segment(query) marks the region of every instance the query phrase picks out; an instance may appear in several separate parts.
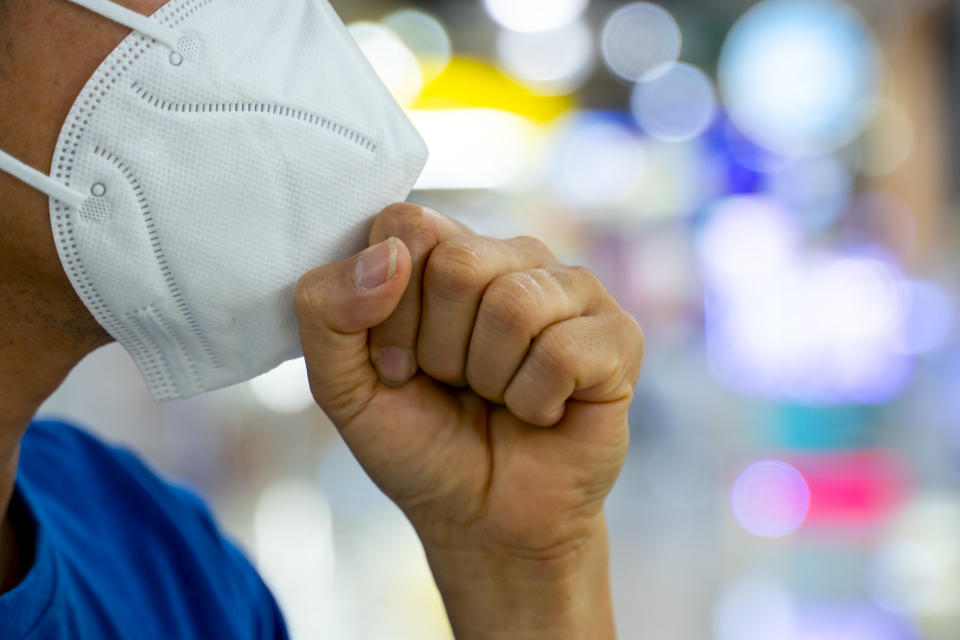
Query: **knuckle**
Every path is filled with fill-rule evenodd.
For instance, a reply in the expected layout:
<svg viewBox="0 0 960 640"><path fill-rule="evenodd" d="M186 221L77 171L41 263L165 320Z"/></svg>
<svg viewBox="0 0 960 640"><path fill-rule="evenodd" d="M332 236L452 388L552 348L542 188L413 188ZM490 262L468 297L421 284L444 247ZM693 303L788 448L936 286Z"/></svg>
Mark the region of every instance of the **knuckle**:
<svg viewBox="0 0 960 640"><path fill-rule="evenodd" d="M430 377L441 382L452 385L460 382L464 379L463 366L457 359L451 358L449 354L435 354L424 348L420 347L417 352L417 364L420 369Z"/></svg>
<svg viewBox="0 0 960 640"><path fill-rule="evenodd" d="M317 286L316 278L309 273L300 279L297 283L294 290L294 303L297 313L301 315L308 315L315 314L323 308L322 291L321 287Z"/></svg>
<svg viewBox="0 0 960 640"><path fill-rule="evenodd" d="M572 281L582 288L593 289L605 290L604 286L597 275L591 270L583 266L577 265L566 266L565 269L570 276Z"/></svg>
<svg viewBox="0 0 960 640"><path fill-rule="evenodd" d="M482 259L478 251L466 241L448 241L438 245L431 254L425 270L425 280L435 293L445 298L457 300L484 288L487 283Z"/></svg>
<svg viewBox="0 0 960 640"><path fill-rule="evenodd" d="M499 277L489 286L481 305L481 313L485 314L499 327L509 331L520 332L528 330L534 325L536 314L537 300L531 289L530 275L517 273Z"/></svg>
<svg viewBox="0 0 960 640"><path fill-rule="evenodd" d="M579 359L579 346L570 334L560 329L547 329L537 341L532 355L533 361L540 370L555 376L571 375L576 369L576 364Z"/></svg>
<svg viewBox="0 0 960 640"><path fill-rule="evenodd" d="M645 356L645 335L641 326L630 316L629 316L633 329L634 338L632 342L636 375L639 375Z"/></svg>
<svg viewBox="0 0 960 640"><path fill-rule="evenodd" d="M379 242L391 236L395 236L406 240L429 232L430 228L426 215L420 206L410 203L394 203L382 210L374 219L369 238L371 243Z"/></svg>
<svg viewBox="0 0 960 640"><path fill-rule="evenodd" d="M567 267L549 267L532 270L531 274L538 285L551 299L570 299L574 284L567 272Z"/></svg>
<svg viewBox="0 0 960 640"><path fill-rule="evenodd" d="M503 404L504 400L504 393L505 389L492 380L489 376L479 370L474 363L468 360L466 368L465 377L466 381L476 394L485 399L495 404Z"/></svg>
<svg viewBox="0 0 960 640"><path fill-rule="evenodd" d="M551 422L551 412L545 407L541 406L537 403L530 400L529 396L524 389L518 386L511 386L507 391L504 398L504 403L507 408L513 415L527 423L539 426L548 426Z"/></svg>
<svg viewBox="0 0 960 640"><path fill-rule="evenodd" d="M581 299L592 301L605 294L605 290L596 275L587 268L579 266L560 265L539 270L542 274L539 279L543 287L550 292L551 297L555 299L564 299L572 304Z"/></svg>
<svg viewBox="0 0 960 640"><path fill-rule="evenodd" d="M531 403L529 402L522 386L517 384L512 384L505 390L504 397L504 404L512 414L526 421L531 417L532 411Z"/></svg>
<svg viewBox="0 0 960 640"><path fill-rule="evenodd" d="M618 388L622 388L625 394L631 395L637 383L643 363L645 346L643 331L634 318L626 312L622 312L620 321L611 326L611 335L617 336L612 346L618 355L614 360L617 364L614 372L608 377L612 380L617 379Z"/></svg>
<svg viewBox="0 0 960 640"><path fill-rule="evenodd" d="M527 235L523 235L512 238L512 242L523 250L534 254L547 256L555 259L555 255L548 245L542 240L536 237Z"/></svg>

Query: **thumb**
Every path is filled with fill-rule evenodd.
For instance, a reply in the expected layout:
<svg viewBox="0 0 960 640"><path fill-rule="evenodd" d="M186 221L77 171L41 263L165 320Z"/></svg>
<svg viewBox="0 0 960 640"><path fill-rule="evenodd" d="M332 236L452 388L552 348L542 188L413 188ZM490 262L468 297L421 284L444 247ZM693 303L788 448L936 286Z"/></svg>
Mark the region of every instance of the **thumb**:
<svg viewBox="0 0 960 640"><path fill-rule="evenodd" d="M411 272L411 258L407 247L394 236L350 258L315 269L302 277L295 290L295 301L301 339L313 396L335 424L342 427L365 408L378 388L378 376L369 358L367 331L387 319L398 304L407 286Z"/></svg>

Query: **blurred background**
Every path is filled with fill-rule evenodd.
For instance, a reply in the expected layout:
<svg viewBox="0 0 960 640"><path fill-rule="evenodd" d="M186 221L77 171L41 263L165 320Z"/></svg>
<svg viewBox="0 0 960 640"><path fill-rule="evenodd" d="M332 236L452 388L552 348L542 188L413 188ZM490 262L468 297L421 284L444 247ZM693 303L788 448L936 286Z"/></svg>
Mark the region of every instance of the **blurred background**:
<svg viewBox="0 0 960 640"><path fill-rule="evenodd" d="M629 2L602 0L333 0L359 44L428 142L432 157L411 199L441 209L489 236L532 234L546 239L565 260L591 267L646 330L648 356L631 413L631 454L608 502L615 606L621 638L685 640L955 640L960 626L960 334L957 329L960 128L954 112L960 82L960 10L945 0L812 0ZM171 478L200 492L259 567L288 617L294 638L445 640L452 637L418 542L402 515L372 485L308 395L302 360L289 363L249 383L164 407L154 405L127 354L114 345L91 354L44 407L40 415L66 417L140 452Z"/></svg>

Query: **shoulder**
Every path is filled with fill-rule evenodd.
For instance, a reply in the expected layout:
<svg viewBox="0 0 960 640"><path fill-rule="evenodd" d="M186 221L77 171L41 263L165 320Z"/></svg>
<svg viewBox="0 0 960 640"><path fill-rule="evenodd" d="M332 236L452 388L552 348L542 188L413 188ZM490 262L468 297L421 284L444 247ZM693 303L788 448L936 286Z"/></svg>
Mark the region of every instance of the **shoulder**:
<svg viewBox="0 0 960 640"><path fill-rule="evenodd" d="M22 440L18 484L39 520L56 539L78 575L110 572L115 580L126 584L128 593L139 593L145 600L177 607L180 602L188 611L199 603L182 602L182 598L200 599L213 622L222 613L221 623L239 610L251 614L243 627L260 629L254 637L284 637L282 622L274 600L247 558L219 529L207 506L194 492L166 481L130 450L106 444L90 434L62 421L37 421L31 424ZM226 629L242 622L235 619L226 623ZM167 585L160 593L157 585Z"/></svg>
<svg viewBox="0 0 960 640"><path fill-rule="evenodd" d="M60 471L68 474L88 469L93 462L105 463L112 469L123 469L132 474L156 477L137 456L125 448L108 445L89 433L66 422L57 420L37 420L30 424L21 442L21 468L31 471L33 467L55 463Z"/></svg>
<svg viewBox="0 0 960 640"><path fill-rule="evenodd" d="M92 434L67 422L56 420L32 421L21 442L20 475L28 484L55 485L59 493L81 488L88 493L92 489L105 489L112 492L123 491L127 488L134 492L157 491L161 497L185 497L189 492L170 483L132 451L122 446L107 444ZM202 506L202 502L191 494L186 503L190 507ZM133 484L119 486L116 481L119 476Z"/></svg>
<svg viewBox="0 0 960 640"><path fill-rule="evenodd" d="M45 420L31 423L22 441L18 480L40 503L72 504L93 503L153 518L175 517L184 525L199 525L212 529L212 518L202 500L191 491L172 484L151 468L138 456L124 447L109 445L87 432L63 421Z"/></svg>

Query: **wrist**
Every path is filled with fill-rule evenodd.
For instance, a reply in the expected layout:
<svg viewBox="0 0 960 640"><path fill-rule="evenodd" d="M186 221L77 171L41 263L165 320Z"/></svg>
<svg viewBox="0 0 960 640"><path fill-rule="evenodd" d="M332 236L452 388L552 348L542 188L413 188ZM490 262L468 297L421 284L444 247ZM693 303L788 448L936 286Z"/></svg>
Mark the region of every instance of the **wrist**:
<svg viewBox="0 0 960 640"><path fill-rule="evenodd" d="M426 554L446 608L451 625L458 640L485 639L605 639L615 637L610 593L608 539L602 515L585 529L584 535L542 550L515 549L487 544L474 546L425 543Z"/></svg>

